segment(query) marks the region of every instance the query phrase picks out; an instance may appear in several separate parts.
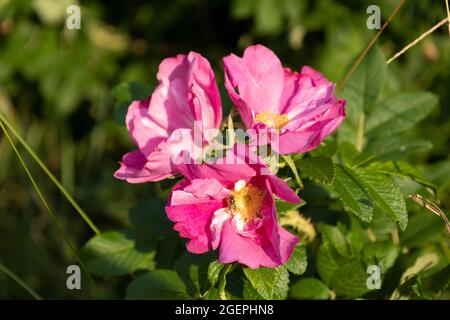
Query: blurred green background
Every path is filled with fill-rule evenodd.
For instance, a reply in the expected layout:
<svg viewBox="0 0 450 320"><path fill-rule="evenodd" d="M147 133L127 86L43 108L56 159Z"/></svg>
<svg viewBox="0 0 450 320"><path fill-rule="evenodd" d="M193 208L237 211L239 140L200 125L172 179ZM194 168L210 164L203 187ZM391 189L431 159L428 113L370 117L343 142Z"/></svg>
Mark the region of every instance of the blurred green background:
<svg viewBox="0 0 450 320"><path fill-rule="evenodd" d="M239 54L248 44L261 43L274 50L286 66L296 69L308 64L321 71L332 81L339 82L357 54L363 50L376 31L366 29L366 8L372 4L380 5L383 23L398 2L393 0L375 1L301 0L154 0L148 1L0 0L0 110L13 124L99 227L102 231L130 225L129 212L138 202L161 194L160 184L131 185L117 180L112 176L122 155L133 147L123 124L125 106L114 103L112 89L121 82L139 81L155 86L158 63L164 58L193 50L199 52L211 62L223 94L223 104L230 108L230 102L223 90L223 72L221 58L231 52ZM0 142L0 261L16 273L45 298L88 298L94 296L89 290L69 291L66 287L66 267L77 262L44 209L7 141L2 133ZM411 162L424 171L428 178L437 184L441 207L448 212L450 205L450 43L447 27L442 27L389 66L389 79L383 94L388 95L400 90L429 90L440 96L440 106L410 134L431 141L433 148L414 155ZM428 0L408 0L378 41L387 58L446 16L444 1ZM69 239L80 248L93 234L38 166L24 153L26 160ZM24 290L0 271L0 299L31 298ZM66 9L69 4L79 4L81 8L81 30L65 29ZM109 298L122 297L123 281L97 282L102 295ZM166 241L165 254L172 249L183 250L179 242L172 244ZM170 256L158 259L160 265L169 264Z"/></svg>

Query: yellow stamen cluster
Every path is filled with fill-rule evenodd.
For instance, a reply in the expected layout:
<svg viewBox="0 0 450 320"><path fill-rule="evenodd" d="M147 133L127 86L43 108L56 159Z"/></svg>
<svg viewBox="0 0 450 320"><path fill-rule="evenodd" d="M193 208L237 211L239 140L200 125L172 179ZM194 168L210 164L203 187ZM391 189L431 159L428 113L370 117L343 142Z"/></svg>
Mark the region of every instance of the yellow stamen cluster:
<svg viewBox="0 0 450 320"><path fill-rule="evenodd" d="M255 119L257 123L263 123L267 125L267 126L271 128L280 129L289 122L288 118L286 114L281 114L268 111L264 111L259 113L258 113L255 118Z"/></svg>
<svg viewBox="0 0 450 320"><path fill-rule="evenodd" d="M262 206L264 199L265 195L265 191L259 189L251 184L246 184L237 190L235 189L230 193L228 199L228 203L230 210L233 214L239 214L245 222L260 217L261 213Z"/></svg>

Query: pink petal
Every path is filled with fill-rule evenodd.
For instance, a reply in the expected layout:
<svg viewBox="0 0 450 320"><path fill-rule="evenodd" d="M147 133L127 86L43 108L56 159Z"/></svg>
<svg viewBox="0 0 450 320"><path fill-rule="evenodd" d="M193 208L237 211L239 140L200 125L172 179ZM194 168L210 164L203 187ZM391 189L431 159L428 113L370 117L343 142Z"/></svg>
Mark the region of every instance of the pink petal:
<svg viewBox="0 0 450 320"><path fill-rule="evenodd" d="M143 101L134 101L129 107L126 118L126 123L128 131L133 141L146 158L159 143L165 140L168 136L167 126L154 121L149 112L149 106L150 100L145 100Z"/></svg>
<svg viewBox="0 0 450 320"><path fill-rule="evenodd" d="M290 234L277 225L277 220L274 200L269 192L266 197L263 209L263 220L254 226L258 229L247 228L245 231L239 230L233 220L225 222L222 227L222 231L219 256L219 261L223 263L239 262L246 265L251 268L265 267L274 268L282 264L286 263L299 239Z"/></svg>
<svg viewBox="0 0 450 320"><path fill-rule="evenodd" d="M225 86L228 92L229 96L238 110L240 114L241 118L243 122L247 128L252 128L254 125L253 113L251 109L249 108L247 104L236 92L234 88L235 86L231 81L229 76L227 72L225 72Z"/></svg>
<svg viewBox="0 0 450 320"><path fill-rule="evenodd" d="M278 144L272 144L272 147L281 154L300 153L307 152L315 148L329 135L336 130L345 118L345 100L339 100L329 104L328 110L298 128L294 131L288 131L278 136Z"/></svg>
<svg viewBox="0 0 450 320"><path fill-rule="evenodd" d="M301 203L301 199L299 197L289 186L285 181L274 175L267 177L267 181L268 185L267 188L276 195L283 200L290 203L299 204Z"/></svg>
<svg viewBox="0 0 450 320"><path fill-rule="evenodd" d="M268 111L278 111L283 85L284 72L281 63L276 55L269 49L261 45L255 45L249 47L245 50L242 58L232 54L224 58L225 73L227 78L226 83L227 88L233 100L237 99L235 89L236 87L239 92L239 96L245 103L247 107L255 112ZM247 118L249 112L245 112L244 118ZM243 108L242 103L239 107Z"/></svg>
<svg viewBox="0 0 450 320"><path fill-rule="evenodd" d="M199 150L195 147L193 139L193 134L191 129L177 129L171 133L170 137L165 141L161 142L148 157L147 169L151 171L154 176L162 177L159 180L176 175L179 171L174 159L181 153L194 157L198 154Z"/></svg>
<svg viewBox="0 0 450 320"><path fill-rule="evenodd" d="M261 170L264 166L255 158L256 156L250 153L246 146L241 144L235 144L234 149L228 150L224 158L220 159L213 163L196 163L193 161L178 161L178 169L186 178L190 180L198 178L211 178L217 180L227 188L235 182L239 180L245 180L247 181L256 175L260 174Z"/></svg>
<svg viewBox="0 0 450 320"><path fill-rule="evenodd" d="M280 245L279 249L280 257L281 264L285 264L289 259L295 247L299 241L298 237L295 236L290 233L280 226L278 226L278 233L280 237Z"/></svg>
<svg viewBox="0 0 450 320"><path fill-rule="evenodd" d="M190 182L192 183L183 190L187 192L198 198L203 198L207 197L211 199L221 200L228 196L230 191L222 186L217 180L208 178L206 179L195 179Z"/></svg>
<svg viewBox="0 0 450 320"><path fill-rule="evenodd" d="M320 128L310 128L301 132L289 131L280 135L278 138L278 143L272 143L272 148L277 152L281 154L303 153L310 150L320 132Z"/></svg>
<svg viewBox="0 0 450 320"><path fill-rule="evenodd" d="M302 68L301 73L293 72L287 68L285 70L284 84L280 107L281 113L287 113L290 120L291 120L300 115L306 113L310 109L314 109L320 105L327 102L331 96L334 88L333 83L329 82L323 75L309 67L306 66Z"/></svg>
<svg viewBox="0 0 450 320"><path fill-rule="evenodd" d="M126 120L128 130L132 138L143 154L147 157L157 145L169 137L172 132L181 128L194 129L194 121L202 121L203 130L220 126L222 115L220 96L215 80L214 74L207 60L197 53L192 52L187 55L179 55L173 58L167 58L161 62L157 78L160 82L150 98L144 101L135 101L130 105Z"/></svg>
<svg viewBox="0 0 450 320"><path fill-rule="evenodd" d="M263 245L261 245L247 237L244 237L238 234L230 221L226 221L223 225L221 242L219 252L219 261L222 263L227 263L238 262L247 266L253 269L263 267L274 268L282 264L286 263L293 250L299 239L291 235L281 228L279 228L280 243L278 248L278 252L275 252L274 249L270 243Z"/></svg>
<svg viewBox="0 0 450 320"><path fill-rule="evenodd" d="M216 128L220 126L222 119L222 110L219 90L216 84L215 77L209 62L199 54L191 51L188 55L178 55L175 57L166 59L161 63L157 78L163 86L163 98L167 99L166 104L170 106L168 119L172 121L177 118L189 120L195 119L204 123L205 128ZM189 127L192 128L193 124L191 120Z"/></svg>
<svg viewBox="0 0 450 320"><path fill-rule="evenodd" d="M125 180L130 183L141 183L151 181L153 181L154 177L145 166L146 162L146 157L138 150L137 150L127 153L123 156L120 168L113 175L118 179Z"/></svg>
<svg viewBox="0 0 450 320"><path fill-rule="evenodd" d="M166 212L169 219L175 223L174 230L179 232L181 237L189 239L188 243L186 245L188 251L198 254L204 253L213 249L212 244L212 238L210 230L211 219L214 212L223 207L223 200L212 200L203 202L179 205L172 205L172 196L166 208Z"/></svg>
<svg viewBox="0 0 450 320"><path fill-rule="evenodd" d="M345 118L345 107L346 101L342 99L335 102L331 108L325 113L321 119L321 121L324 125L321 131L319 136L319 140L316 145L317 146L329 135L335 131L340 125Z"/></svg>
<svg viewBox="0 0 450 320"><path fill-rule="evenodd" d="M191 91L193 100L195 119L202 122L204 131L211 128L218 128L221 126L222 118L222 108L220 94L216 83L214 74L208 61L198 54L192 52L188 54L188 59L191 59L195 62L193 67L195 70L192 75L192 80Z"/></svg>
<svg viewBox="0 0 450 320"><path fill-rule="evenodd" d="M232 217L229 212L228 208L222 208L215 211L210 225L211 239L211 245L214 250L219 246L221 238L223 226L227 220L228 222Z"/></svg>
<svg viewBox="0 0 450 320"><path fill-rule="evenodd" d="M188 250L193 253L202 253L216 249L220 239L222 224L229 216L224 207L224 198L228 195L229 191L223 188L221 184L217 181L212 179L196 179L191 181L183 181L175 186L168 200L166 211L169 219L175 223L174 230L179 232L181 237L190 239L186 246Z"/></svg>

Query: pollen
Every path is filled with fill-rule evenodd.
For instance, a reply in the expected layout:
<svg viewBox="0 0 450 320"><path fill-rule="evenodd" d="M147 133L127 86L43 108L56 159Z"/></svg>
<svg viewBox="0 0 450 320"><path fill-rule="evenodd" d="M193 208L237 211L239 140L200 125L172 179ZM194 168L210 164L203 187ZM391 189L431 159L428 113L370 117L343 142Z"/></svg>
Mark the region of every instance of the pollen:
<svg viewBox="0 0 450 320"><path fill-rule="evenodd" d="M255 219L261 216L262 206L264 199L266 193L255 186L242 180L240 180L235 184L235 188L231 192L227 200L231 213L235 214L239 214L245 222Z"/></svg>
<svg viewBox="0 0 450 320"><path fill-rule="evenodd" d="M284 126L289 122L288 118L286 114L281 114L268 111L265 111L258 113L255 118L256 122L265 124L269 127L271 128L280 129Z"/></svg>

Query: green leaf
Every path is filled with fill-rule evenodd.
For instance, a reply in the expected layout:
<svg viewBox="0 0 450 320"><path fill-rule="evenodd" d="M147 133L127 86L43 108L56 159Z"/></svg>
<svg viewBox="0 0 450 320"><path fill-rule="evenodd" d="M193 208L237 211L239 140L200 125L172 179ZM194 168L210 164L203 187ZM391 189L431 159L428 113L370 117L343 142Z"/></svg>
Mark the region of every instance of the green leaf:
<svg viewBox="0 0 450 320"><path fill-rule="evenodd" d="M336 153L338 149L338 145L336 141L331 138L333 137L329 136L315 149L309 152L311 156L316 157L322 156L325 157L329 158L333 157Z"/></svg>
<svg viewBox="0 0 450 320"><path fill-rule="evenodd" d="M339 154L344 164L348 167L352 167L354 162L354 159L360 154L354 145L348 142L344 142L339 145Z"/></svg>
<svg viewBox="0 0 450 320"><path fill-rule="evenodd" d="M401 229L403 230L407 227L408 217L405 202L402 194L400 190L390 177L367 169L357 169L357 173L364 186L368 192L374 204L382 211L392 218L392 220L398 223Z"/></svg>
<svg viewBox="0 0 450 320"><path fill-rule="evenodd" d="M113 88L112 93L113 97L115 98L117 102L126 102L130 103L136 100L145 100L150 96L152 92L152 88L148 85L144 83L136 82L131 82L129 83L122 83Z"/></svg>
<svg viewBox="0 0 450 320"><path fill-rule="evenodd" d="M375 45L367 54L353 74L342 91L342 95L347 99L346 109L348 117L348 121L353 125L357 125L360 112L368 113L377 101L379 95L383 86L386 77L387 71L384 55L380 48Z"/></svg>
<svg viewBox="0 0 450 320"><path fill-rule="evenodd" d="M435 274L429 277L425 278L422 282L422 290L425 298L430 299L438 299L441 294L449 287L450 283L450 264L448 266Z"/></svg>
<svg viewBox="0 0 450 320"><path fill-rule="evenodd" d="M153 249L147 247L137 248L134 235L128 230L122 231L113 231L103 233L92 238L86 243L81 252L82 257L85 261L86 267L89 273L106 278L130 274L139 269L154 269L154 257L155 253Z"/></svg>
<svg viewBox="0 0 450 320"><path fill-rule="evenodd" d="M330 284L333 274L343 265L351 261L349 258L343 257L337 252L333 245L328 242L324 242L320 247L318 252L317 259L317 270L321 278L325 283Z"/></svg>
<svg viewBox="0 0 450 320"><path fill-rule="evenodd" d="M345 166L352 168L360 165L365 162L369 162L367 161L374 157L373 156L365 153L361 153L357 150L355 146L347 142L344 142L340 144L339 149L339 154Z"/></svg>
<svg viewBox="0 0 450 320"><path fill-rule="evenodd" d="M331 298L332 294L331 290L321 281L315 278L306 278L300 280L291 286L289 293L289 297L295 299L308 299L321 300Z"/></svg>
<svg viewBox="0 0 450 320"><path fill-rule="evenodd" d="M348 245L344 235L342 233L337 227L329 225L321 224L317 226L318 228L324 238L324 242L330 243L337 251L340 255L346 257L350 256Z"/></svg>
<svg viewBox="0 0 450 320"><path fill-rule="evenodd" d="M393 231L397 228L396 223L392 221L388 215L381 211L377 208L375 208L374 215L372 221L366 225L372 232L376 239L376 241L384 241L390 239Z"/></svg>
<svg viewBox="0 0 450 320"><path fill-rule="evenodd" d="M337 296L340 296L351 299L359 297L368 291L367 284L367 276L366 271L364 267L360 261L354 261L340 266L333 274L330 282L330 286L335 290Z"/></svg>
<svg viewBox="0 0 450 320"><path fill-rule="evenodd" d="M437 106L438 100L437 96L427 92L415 92L413 93L402 93L394 97L391 97L379 103L367 119L366 126L366 132L369 137L382 136L391 136L396 133L401 132L410 128L423 119Z"/></svg>
<svg viewBox="0 0 450 320"><path fill-rule="evenodd" d="M426 277L431 275L443 268L444 267L440 267L440 257L436 252L424 250L418 253L415 258L414 263L405 270L402 275L400 280L399 285L393 293L392 292L391 298L396 300L413 298L414 294L420 297L422 296L420 288L419 289L421 277Z"/></svg>
<svg viewBox="0 0 450 320"><path fill-rule="evenodd" d="M307 255L306 248L304 245L300 244L295 247L293 252L292 252L291 256L285 266L287 270L297 275L301 275L306 271L307 265Z"/></svg>
<svg viewBox="0 0 450 320"><path fill-rule="evenodd" d="M335 291L338 296L349 298L356 298L368 291L366 283L367 277L364 267L359 259L358 260L342 257L337 251L330 242L324 242L319 249L317 261L317 269L321 279L331 287Z"/></svg>
<svg viewBox="0 0 450 320"><path fill-rule="evenodd" d="M126 291L125 299L130 300L138 300L142 299L155 300L172 300L190 299L190 296L187 294L185 285L176 272L169 270L153 270L155 271L150 271L138 277L131 282Z"/></svg>
<svg viewBox="0 0 450 320"><path fill-rule="evenodd" d="M207 253L203 254L200 259L199 270L199 278L201 294L203 294L212 287L214 287L219 280L219 276L221 271L225 265L217 261L217 252L212 251Z"/></svg>
<svg viewBox="0 0 450 320"><path fill-rule="evenodd" d="M384 55L380 48L374 46L367 54L361 62L343 89L342 94L347 101L346 108L346 121L343 122L338 131L338 137L340 142L347 141L356 144L360 143L359 138L364 132L364 123L365 115L370 113L377 101L385 81L387 70Z"/></svg>
<svg viewBox="0 0 450 320"><path fill-rule="evenodd" d="M433 189L437 189L435 185L428 181L426 179L418 169L406 162L402 161L390 161L386 162L376 162L372 163L367 167L371 170L388 175L402 177L411 179L424 186L429 187Z"/></svg>
<svg viewBox="0 0 450 320"><path fill-rule="evenodd" d="M383 242L373 242L369 243L364 247L363 251L364 261L369 265L378 265L381 269L381 273L385 274L389 268L393 266L399 254L399 248L390 241Z"/></svg>
<svg viewBox="0 0 450 320"><path fill-rule="evenodd" d="M258 293L256 290L248 280L244 279L243 298L246 300L263 300L263 299Z"/></svg>
<svg viewBox="0 0 450 320"><path fill-rule="evenodd" d="M433 146L430 141L419 139L400 136L396 137L392 137L388 139L384 138L372 139L367 145L364 151L369 154L373 155L374 159L382 161L393 160L399 160L403 159L407 156L415 153L427 151L431 150Z"/></svg>
<svg viewBox="0 0 450 320"><path fill-rule="evenodd" d="M244 273L247 278L255 289L258 294L267 300L282 300L286 299L288 293L289 285L289 274L287 270L282 266L275 268L260 268L256 269L244 268Z"/></svg>
<svg viewBox="0 0 450 320"><path fill-rule="evenodd" d="M228 273L232 270L233 266L233 264L227 264L220 270L217 282L218 292L219 298L222 300L228 300L230 295L228 294L226 290L227 282L227 277Z"/></svg>
<svg viewBox="0 0 450 320"><path fill-rule="evenodd" d="M368 222L371 220L373 213L373 203L368 193L354 171L348 168L336 164L336 173L333 184L333 189L337 194L348 210L364 221Z"/></svg>
<svg viewBox="0 0 450 320"><path fill-rule="evenodd" d="M114 118L116 122L122 125L125 125L125 121L126 115L128 111L129 106L133 101L138 100L145 100L150 96L152 92L152 88L148 85L144 83L136 82L131 82L129 83L122 83L113 88L112 95L116 101L114 112Z"/></svg>
<svg viewBox="0 0 450 320"><path fill-rule="evenodd" d="M123 101L116 104L114 108L114 118L117 123L124 126L126 125L126 117L130 103L125 101Z"/></svg>
<svg viewBox="0 0 450 320"><path fill-rule="evenodd" d="M200 257L185 250L178 258L173 265L173 269L184 283L185 284L187 293L192 297L196 297L200 295L199 274L199 263Z"/></svg>
<svg viewBox="0 0 450 320"><path fill-rule="evenodd" d="M350 228L346 235L346 239L349 246L350 256L359 256L360 252L365 244L370 240L368 236L367 231L361 224L360 220L354 216L350 216Z"/></svg>
<svg viewBox="0 0 450 320"><path fill-rule="evenodd" d="M285 213L290 211L295 210L304 205L306 203L302 200L303 201L299 204L292 204L279 199L276 199L275 202L278 215L279 214L285 214Z"/></svg>
<svg viewBox="0 0 450 320"><path fill-rule="evenodd" d="M400 234L400 241L402 245L409 247L417 247L437 239L441 235L445 228L444 225L439 217L430 212L426 211L423 209L412 216L405 231Z"/></svg>
<svg viewBox="0 0 450 320"><path fill-rule="evenodd" d="M421 166L425 176L436 185L441 187L446 184L450 181L450 160L440 160L442 161L433 162L432 164L428 164Z"/></svg>
<svg viewBox="0 0 450 320"><path fill-rule="evenodd" d="M321 184L330 185L333 181L335 171L332 160L330 158L322 157L308 157L310 158L305 158L299 161L300 170L306 177L315 182Z"/></svg>

